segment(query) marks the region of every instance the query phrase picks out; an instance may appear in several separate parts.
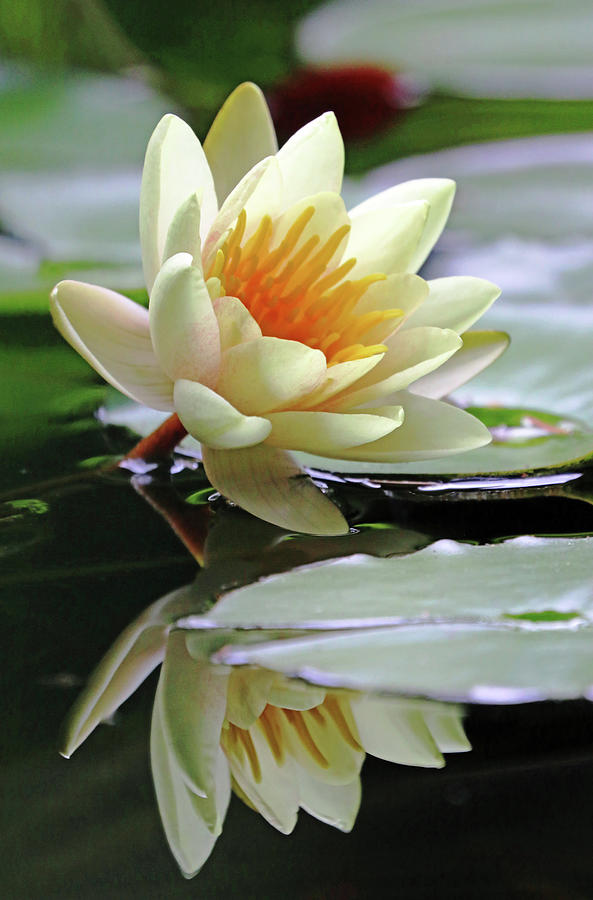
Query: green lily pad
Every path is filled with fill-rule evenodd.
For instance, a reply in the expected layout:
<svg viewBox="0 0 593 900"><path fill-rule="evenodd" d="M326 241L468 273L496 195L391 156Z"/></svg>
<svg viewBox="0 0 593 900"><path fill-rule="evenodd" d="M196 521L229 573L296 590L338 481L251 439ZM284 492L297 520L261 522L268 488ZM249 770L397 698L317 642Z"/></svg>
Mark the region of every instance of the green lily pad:
<svg viewBox="0 0 593 900"><path fill-rule="evenodd" d="M593 595L591 573L593 538L541 538L525 536L499 543L480 546L443 540L403 557L383 558L358 554L302 567L263 579L225 595L208 614L208 622L219 627L270 628L352 628L423 621L473 621L489 624L514 616L554 611L593 623Z"/></svg>
<svg viewBox="0 0 593 900"><path fill-rule="evenodd" d="M359 555L303 567L230 592L205 616L186 617L177 624L196 632L234 629L234 636L213 656L216 662L233 665L258 665L316 684L441 699L488 703L593 697L593 595L591 589L592 538L544 538L524 537L482 547L445 540L403 558L380 559Z"/></svg>

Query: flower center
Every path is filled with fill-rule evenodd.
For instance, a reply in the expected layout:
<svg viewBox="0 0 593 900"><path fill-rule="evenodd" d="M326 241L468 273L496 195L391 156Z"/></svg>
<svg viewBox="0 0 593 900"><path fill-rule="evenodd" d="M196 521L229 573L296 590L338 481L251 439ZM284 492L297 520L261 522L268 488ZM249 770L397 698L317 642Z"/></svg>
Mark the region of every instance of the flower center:
<svg viewBox="0 0 593 900"><path fill-rule="evenodd" d="M357 314L355 310L360 300L371 285L386 279L384 273L375 273L359 279L347 280L346 276L356 264L356 259L351 258L337 265L331 265L351 227L346 224L336 229L323 244L318 233L301 242L304 230L316 211L312 204L297 216L278 246L272 248L273 222L269 215L263 216L256 231L245 241L246 212L242 210L234 227L218 250L207 277L220 279L223 294L234 296L241 300L258 323L264 335L298 341L325 353L329 365L370 356L386 351L385 345L373 341L369 333L380 325L401 317L402 311L397 309L377 310ZM388 323L387 334L394 329Z"/></svg>
<svg viewBox="0 0 593 900"><path fill-rule="evenodd" d="M300 746L321 769L328 769L331 764L315 736L333 723L341 738L354 750L359 752L363 749L353 734L336 696L327 695L323 703L316 707L304 711L281 708L268 704L253 726L261 732L278 766L283 765L289 752L291 738L296 740ZM260 784L262 776L261 766L256 747L250 731L227 722L221 736L221 744L228 758L234 757L240 765L248 764L255 782Z"/></svg>

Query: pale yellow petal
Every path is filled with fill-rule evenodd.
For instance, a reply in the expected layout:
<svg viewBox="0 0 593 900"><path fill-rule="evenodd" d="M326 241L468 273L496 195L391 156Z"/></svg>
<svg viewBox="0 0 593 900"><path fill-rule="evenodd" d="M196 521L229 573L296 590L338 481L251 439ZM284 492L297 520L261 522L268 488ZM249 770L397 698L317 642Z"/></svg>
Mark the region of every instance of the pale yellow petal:
<svg viewBox="0 0 593 900"><path fill-rule="evenodd" d="M54 324L68 342L107 382L134 400L157 409L169 411L173 409L173 382L162 369L155 355L150 336L147 310L125 297L105 288L74 281L62 281L53 289L50 300L50 307Z"/></svg>
<svg viewBox="0 0 593 900"><path fill-rule="evenodd" d="M341 192L344 164L344 146L335 115L331 112L327 112L306 125L294 134L278 152L277 158L281 168L284 184L284 205L287 206L305 197L324 191Z"/></svg>
<svg viewBox="0 0 593 900"><path fill-rule="evenodd" d="M162 118L149 141L144 164L140 201L140 234L145 280L149 293L163 261L163 255L169 228L179 208L193 195L197 195L201 209L201 237L205 236L216 213L217 204L212 175L200 143L190 127L176 116L169 114Z"/></svg>
<svg viewBox="0 0 593 900"><path fill-rule="evenodd" d="M268 414L267 418L271 422L272 430L266 440L266 445L339 458L343 449L374 441L388 434L402 423L401 407L396 407L392 417L362 413L348 414L303 411L305 412L291 411Z"/></svg>
<svg viewBox="0 0 593 900"><path fill-rule="evenodd" d="M237 298L229 296L222 296L213 301L213 306L219 328L221 352L223 352L238 344L253 340L262 336L261 328L242 302Z"/></svg>
<svg viewBox="0 0 593 900"><path fill-rule="evenodd" d="M429 210L428 203L420 201L389 206L364 209L360 207L350 212L352 229L345 256L357 258L357 263L350 274L350 278L360 278L378 272L389 274L408 271L424 230Z"/></svg>
<svg viewBox="0 0 593 900"><path fill-rule="evenodd" d="M258 517L288 530L312 534L327 535L344 534L348 532L348 524L336 506L313 483L302 471L289 454L283 451L263 445L249 448L225 451L203 448L203 461L207 476L214 488L247 511Z"/></svg>
<svg viewBox="0 0 593 900"><path fill-rule="evenodd" d="M500 289L494 284L483 279L466 276L454 276L428 281L429 293L427 299L410 317L405 324L406 328L428 325L452 329L460 333L466 331L485 312L501 293Z"/></svg>
<svg viewBox="0 0 593 900"><path fill-rule="evenodd" d="M221 204L246 173L257 163L264 158L276 153L277 145L274 127L263 93L255 84L247 82L238 86L229 96L219 111L204 142L204 151L212 172L219 203Z"/></svg>
<svg viewBox="0 0 593 900"><path fill-rule="evenodd" d="M414 382L410 387L411 392L427 397L439 399L449 394L468 381L496 360L508 347L510 339L504 332L484 331L470 331L462 335L463 345L454 355L436 370Z"/></svg>
<svg viewBox="0 0 593 900"><path fill-rule="evenodd" d="M182 423L190 435L200 442L214 449L232 449L252 446L261 442L270 434L272 426L266 418L243 415L216 392L198 382L181 379L175 383L174 396L176 411Z"/></svg>
<svg viewBox="0 0 593 900"><path fill-rule="evenodd" d="M455 194L455 183L448 179L428 178L408 181L392 187L371 197L353 209L350 214L353 220L368 213L381 210L386 211L400 204L427 203L429 207L421 236L407 258L405 270L411 272L417 272L441 234L449 215Z"/></svg>
<svg viewBox="0 0 593 900"><path fill-rule="evenodd" d="M163 369L172 380L187 379L214 386L217 380L220 362L220 341L217 321L207 287L200 269L192 264L192 258L186 253L179 253L165 262L156 279L150 301L149 318L151 337L156 354Z"/></svg>
<svg viewBox="0 0 593 900"><path fill-rule="evenodd" d="M245 415L257 415L292 405L314 389L324 378L326 370L326 360L323 353L298 342L272 337L264 337L230 347L223 355L220 375L216 390Z"/></svg>

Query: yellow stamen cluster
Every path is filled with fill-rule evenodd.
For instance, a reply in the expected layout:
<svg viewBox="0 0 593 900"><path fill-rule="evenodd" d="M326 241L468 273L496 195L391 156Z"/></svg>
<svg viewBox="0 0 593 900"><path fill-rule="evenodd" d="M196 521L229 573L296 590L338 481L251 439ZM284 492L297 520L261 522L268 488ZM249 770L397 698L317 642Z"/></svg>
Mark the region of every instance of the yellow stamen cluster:
<svg viewBox="0 0 593 900"><path fill-rule="evenodd" d="M245 210L241 211L234 226L218 250L207 274L208 279L218 279L223 294L235 296L241 300L259 324L263 334L297 341L323 351L330 365L350 360L361 359L385 351L385 344L365 343L365 336L384 322L385 336L393 330L393 320L402 317L401 309L378 310L357 315L355 308L364 294L371 285L386 278L385 274L377 273L355 280L345 279L357 262L353 257L332 267L351 228L346 224L337 228L323 244L316 233L301 242L305 229L315 213L315 207L311 205L302 211L292 224L279 244L273 248L274 223L269 215L262 216L256 231L244 241L247 221Z"/></svg>
<svg viewBox="0 0 593 900"><path fill-rule="evenodd" d="M331 719L337 728L341 738L355 751L359 752L363 749L353 734L337 697L328 694L323 703L311 709L302 711L276 707L268 704L254 725L261 731L276 762L281 767L287 759L286 728L290 728L297 740L316 765L323 769L329 769L330 763L316 742L310 725L313 721L319 726L326 729ZM221 744L228 758L235 757L240 764L248 762L254 782L260 783L262 776L261 764L250 731L227 722L221 737Z"/></svg>

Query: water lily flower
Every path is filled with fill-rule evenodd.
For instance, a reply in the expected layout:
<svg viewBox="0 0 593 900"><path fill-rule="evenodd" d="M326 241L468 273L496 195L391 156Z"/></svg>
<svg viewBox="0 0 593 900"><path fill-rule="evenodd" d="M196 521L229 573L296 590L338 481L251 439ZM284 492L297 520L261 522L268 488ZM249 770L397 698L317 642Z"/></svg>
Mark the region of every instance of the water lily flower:
<svg viewBox="0 0 593 900"><path fill-rule="evenodd" d="M228 666L216 661L216 651L236 635L174 629L174 620L188 599L184 588L160 599L123 632L95 670L67 722L62 753L68 758L100 722L112 715L156 666L163 662L152 715L151 758L154 783L163 826L173 854L186 878L195 875L209 857L223 825L232 791L282 833L289 834L295 827L299 808L344 832L352 829L361 801L360 771L366 753L399 764L438 768L444 765L443 753L471 750L462 726L462 708L456 705L379 696L337 689L326 690L266 669Z"/></svg>
<svg viewBox="0 0 593 900"><path fill-rule="evenodd" d="M443 229L453 199L454 183L445 179L423 179L394 186L347 212L340 195L345 150L334 115L328 112L298 131L279 151L265 100L255 85L241 85L224 104L202 146L190 128L173 114L163 117L150 140L145 158L140 203L140 234L149 310L104 287L71 281L58 283L50 298L54 322L64 337L108 382L139 403L176 414L187 431L201 443L205 471L215 489L251 513L287 529L317 534L347 533L348 525L339 510L303 473L288 451L298 450L333 458L387 461L426 459L476 448L490 441L489 432L476 418L439 399L491 362L506 346L506 336L480 331L459 337L499 295L495 285L477 278L451 277L427 282L415 274Z"/></svg>

